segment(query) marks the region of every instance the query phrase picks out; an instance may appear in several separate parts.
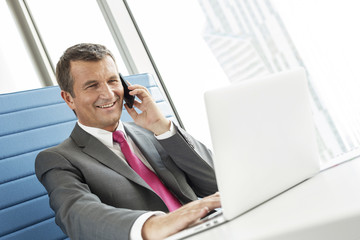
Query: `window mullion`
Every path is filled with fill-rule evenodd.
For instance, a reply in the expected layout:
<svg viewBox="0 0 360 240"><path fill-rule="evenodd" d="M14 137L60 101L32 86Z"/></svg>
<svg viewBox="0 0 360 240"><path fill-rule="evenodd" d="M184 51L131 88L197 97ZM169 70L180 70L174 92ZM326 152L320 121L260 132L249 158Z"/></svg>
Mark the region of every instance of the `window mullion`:
<svg viewBox="0 0 360 240"><path fill-rule="evenodd" d="M166 97L169 104L170 104L180 126L184 127L177 112L158 70L144 41L128 6L125 0L124 1L114 0L97 0L99 6L111 32L125 64L130 74L144 73L148 73L152 74L161 87L161 90Z"/></svg>

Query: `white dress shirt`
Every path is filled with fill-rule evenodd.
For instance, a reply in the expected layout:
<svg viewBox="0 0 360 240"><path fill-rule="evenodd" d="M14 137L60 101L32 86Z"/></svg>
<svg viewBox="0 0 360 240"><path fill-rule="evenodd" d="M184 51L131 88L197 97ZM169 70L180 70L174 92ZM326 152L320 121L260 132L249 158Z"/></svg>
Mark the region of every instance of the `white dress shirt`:
<svg viewBox="0 0 360 240"><path fill-rule="evenodd" d="M122 161L127 162L121 150L119 143L113 141L112 132L107 131L102 129L91 127L86 126L78 122L78 124L82 129L90 134L96 138L116 154ZM131 229L130 236L130 240L138 240L142 239L141 234L142 227L146 220L152 216L165 214L164 212L158 211L152 211L154 212L149 212L142 215L135 221ZM130 137L126 134L123 123L120 120L118 126L116 130L119 130L123 132L128 143L131 149L135 154L148 168L154 172L153 168L151 166L138 148ZM165 139L175 135L176 131L174 127L172 121L171 123L170 130L158 136L154 135L158 140Z"/></svg>

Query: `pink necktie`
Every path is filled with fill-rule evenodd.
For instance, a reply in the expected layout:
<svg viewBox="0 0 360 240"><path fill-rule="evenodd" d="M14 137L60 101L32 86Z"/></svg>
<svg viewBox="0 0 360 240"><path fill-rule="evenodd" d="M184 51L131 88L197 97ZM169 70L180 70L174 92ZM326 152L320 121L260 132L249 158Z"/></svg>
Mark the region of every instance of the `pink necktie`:
<svg viewBox="0 0 360 240"><path fill-rule="evenodd" d="M113 139L120 144L121 150L131 168L151 187L160 197L165 203L169 210L169 211L173 211L182 206L178 200L164 185L160 180L155 173L150 170L143 163L131 150L126 140L122 131L114 131L113 134Z"/></svg>

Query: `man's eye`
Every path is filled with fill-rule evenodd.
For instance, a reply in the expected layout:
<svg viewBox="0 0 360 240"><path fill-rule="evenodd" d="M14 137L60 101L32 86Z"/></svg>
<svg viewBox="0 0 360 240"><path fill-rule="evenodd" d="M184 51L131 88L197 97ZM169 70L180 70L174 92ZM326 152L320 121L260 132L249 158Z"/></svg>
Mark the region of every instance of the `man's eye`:
<svg viewBox="0 0 360 240"><path fill-rule="evenodd" d="M88 85L86 88L86 89L91 88L97 87L95 86L98 84L90 84L92 85Z"/></svg>

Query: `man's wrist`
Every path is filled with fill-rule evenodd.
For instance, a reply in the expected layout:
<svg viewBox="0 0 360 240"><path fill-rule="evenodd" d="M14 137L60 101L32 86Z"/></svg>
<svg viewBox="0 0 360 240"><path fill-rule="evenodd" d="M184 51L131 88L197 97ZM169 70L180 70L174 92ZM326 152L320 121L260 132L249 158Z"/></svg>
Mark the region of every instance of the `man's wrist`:
<svg viewBox="0 0 360 240"><path fill-rule="evenodd" d="M155 135L155 138L159 140L163 140L169 138L174 135L176 134L176 127L175 129L174 125L172 121L170 121L170 126L169 130L159 135Z"/></svg>
<svg viewBox="0 0 360 240"><path fill-rule="evenodd" d="M145 222L151 217L161 215L165 215L165 213L160 211L156 211L152 212L148 212L144 214L137 218L132 227L130 231L130 240L138 240L142 239L142 229Z"/></svg>
<svg viewBox="0 0 360 240"><path fill-rule="evenodd" d="M161 135L169 131L171 126L171 121L165 118L166 119L161 120L161 121L155 129L154 127L153 134L154 132L155 136L157 136Z"/></svg>

